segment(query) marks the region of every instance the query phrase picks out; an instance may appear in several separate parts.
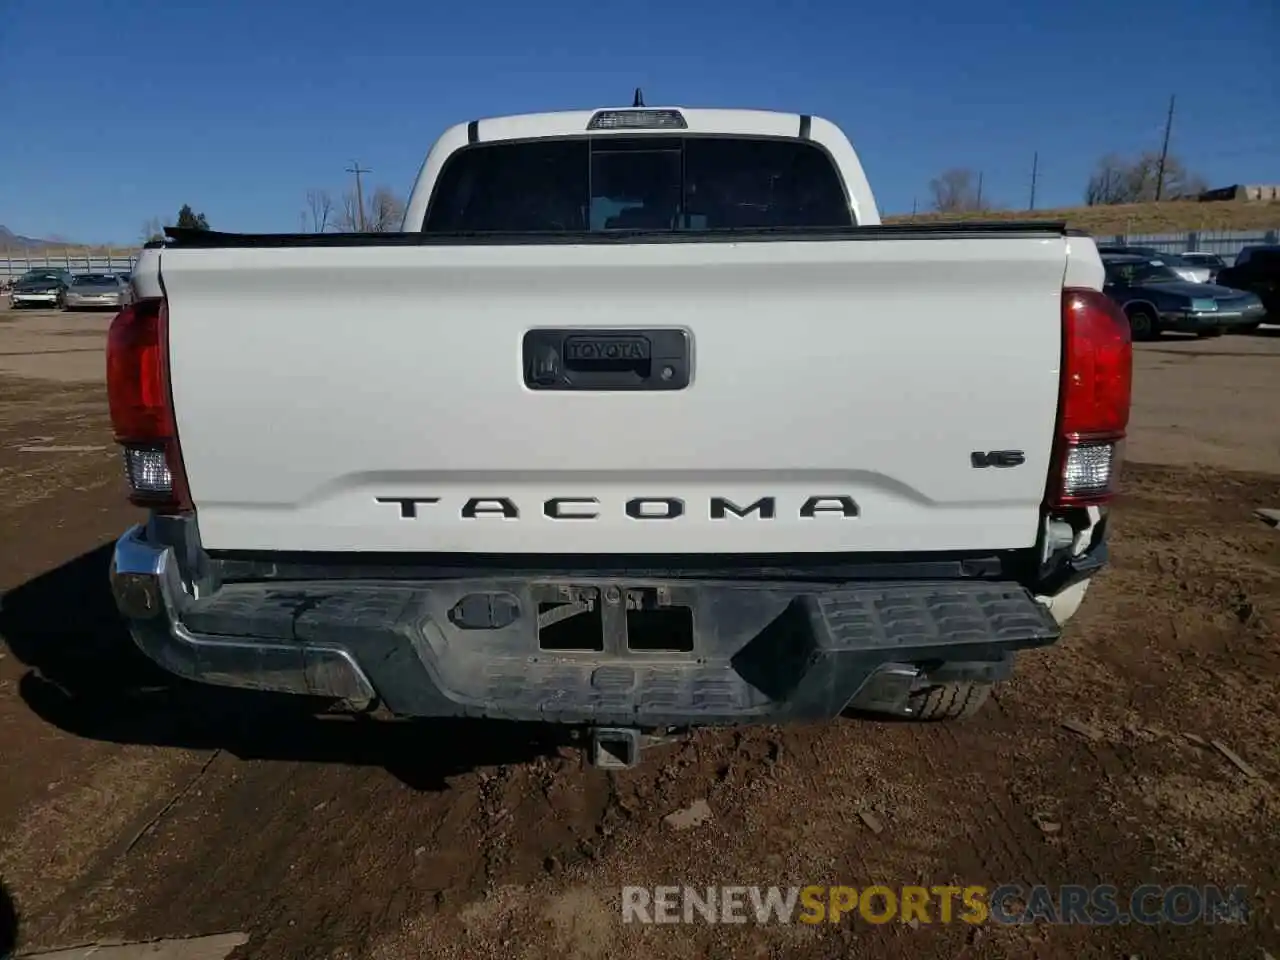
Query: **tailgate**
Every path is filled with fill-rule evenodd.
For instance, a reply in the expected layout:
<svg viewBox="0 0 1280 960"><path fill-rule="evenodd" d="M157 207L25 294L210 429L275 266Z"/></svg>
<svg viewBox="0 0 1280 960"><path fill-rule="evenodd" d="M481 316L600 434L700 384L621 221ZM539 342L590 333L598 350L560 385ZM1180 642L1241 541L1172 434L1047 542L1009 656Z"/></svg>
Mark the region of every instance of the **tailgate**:
<svg viewBox="0 0 1280 960"><path fill-rule="evenodd" d="M501 554L862 552L1022 548L1035 543L1056 414L1061 343L1060 307L1067 239L1018 237L684 243L165 250L160 267L169 303L174 405L184 460L204 547L215 550L468 552ZM622 359L580 363L579 389L541 389L526 382L526 333L576 328L635 333L619 342ZM637 389L629 355L653 343L653 364L688 348L663 389ZM1025 462L1005 469L975 468L973 453L1020 450ZM568 352L590 354L608 343L595 336Z"/></svg>

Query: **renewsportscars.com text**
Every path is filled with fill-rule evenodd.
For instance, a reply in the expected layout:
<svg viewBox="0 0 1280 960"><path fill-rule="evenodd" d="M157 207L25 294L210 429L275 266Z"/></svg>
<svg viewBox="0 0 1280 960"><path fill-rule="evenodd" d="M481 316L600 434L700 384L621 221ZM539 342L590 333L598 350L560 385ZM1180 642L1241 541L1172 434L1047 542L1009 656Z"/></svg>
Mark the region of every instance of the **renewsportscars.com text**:
<svg viewBox="0 0 1280 960"><path fill-rule="evenodd" d="M1005 884L997 886L916 885L855 887L842 885L682 887L678 886L622 887L622 918L624 923L818 924L848 922L884 923L1049 924L1107 925L1136 923L1144 925L1247 922L1249 912L1246 888L1142 885L1125 894L1113 885L1064 885L1057 887Z"/></svg>

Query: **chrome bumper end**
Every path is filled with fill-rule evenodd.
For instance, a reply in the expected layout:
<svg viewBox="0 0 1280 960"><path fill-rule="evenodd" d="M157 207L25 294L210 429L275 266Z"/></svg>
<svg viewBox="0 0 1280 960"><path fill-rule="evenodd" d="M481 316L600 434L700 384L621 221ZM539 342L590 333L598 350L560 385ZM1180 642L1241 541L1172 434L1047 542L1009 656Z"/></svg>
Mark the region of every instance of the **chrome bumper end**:
<svg viewBox="0 0 1280 960"><path fill-rule="evenodd" d="M143 653L167 671L189 680L222 686L305 695L342 700L356 706L368 706L375 698L374 688L347 650L311 644L196 635L184 627L180 619L183 608L195 600L182 581L173 548L148 542L146 526L139 525L130 529L117 541L110 570L110 582L116 605L128 624L133 639Z"/></svg>

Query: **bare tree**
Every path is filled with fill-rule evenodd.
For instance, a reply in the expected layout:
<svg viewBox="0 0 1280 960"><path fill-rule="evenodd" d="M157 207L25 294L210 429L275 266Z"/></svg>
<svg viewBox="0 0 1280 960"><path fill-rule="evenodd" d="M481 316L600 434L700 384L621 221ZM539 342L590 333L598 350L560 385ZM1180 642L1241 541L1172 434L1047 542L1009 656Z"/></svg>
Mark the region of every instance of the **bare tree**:
<svg viewBox="0 0 1280 960"><path fill-rule="evenodd" d="M322 233L332 227L333 201L329 191L322 189L311 189L306 192L306 209L303 214L304 229L314 233Z"/></svg>
<svg viewBox="0 0 1280 960"><path fill-rule="evenodd" d="M163 224L159 217L152 217L143 222L140 233L142 243L164 239Z"/></svg>
<svg viewBox="0 0 1280 960"><path fill-rule="evenodd" d="M1134 165L1136 179L1140 184L1139 194L1142 200L1154 200L1157 195L1170 200L1195 198L1207 189L1207 183L1203 177L1190 171L1179 157L1169 154L1165 161L1163 173L1163 189L1157 192L1157 183L1160 173L1160 156L1156 151L1143 154Z"/></svg>
<svg viewBox="0 0 1280 960"><path fill-rule="evenodd" d="M929 185L933 207L936 211L946 213L975 211L986 208L979 191L979 176L975 171L964 168L952 168L945 171L937 178L931 180Z"/></svg>
<svg viewBox="0 0 1280 960"><path fill-rule="evenodd" d="M338 230L346 232L395 232L400 230L405 210L405 203L388 187L382 186L375 188L364 200L364 225L360 224L360 207L354 189L343 193L340 208L335 215L334 222Z"/></svg>
<svg viewBox="0 0 1280 960"><path fill-rule="evenodd" d="M1127 202L1130 188L1130 166L1118 155L1110 153L1100 159L1086 186L1085 197L1086 204L1090 206L1115 204Z"/></svg>
<svg viewBox="0 0 1280 960"><path fill-rule="evenodd" d="M384 186L375 189L366 204L367 216L366 229L372 232L395 232L400 230L405 212L405 205L393 191Z"/></svg>
<svg viewBox="0 0 1280 960"><path fill-rule="evenodd" d="M335 214L335 225L337 230L341 232L361 232L363 226L361 222L356 195L352 189L342 193L340 207Z"/></svg>
<svg viewBox="0 0 1280 960"><path fill-rule="evenodd" d="M1103 205L1154 201L1157 194L1157 182L1159 178L1160 158L1157 152L1145 152L1131 161L1114 154L1109 154L1100 159L1086 186L1085 199L1089 205ZM1191 172L1177 156L1169 155L1165 160L1163 189L1159 191L1163 199L1186 199L1196 197L1208 187L1204 178Z"/></svg>

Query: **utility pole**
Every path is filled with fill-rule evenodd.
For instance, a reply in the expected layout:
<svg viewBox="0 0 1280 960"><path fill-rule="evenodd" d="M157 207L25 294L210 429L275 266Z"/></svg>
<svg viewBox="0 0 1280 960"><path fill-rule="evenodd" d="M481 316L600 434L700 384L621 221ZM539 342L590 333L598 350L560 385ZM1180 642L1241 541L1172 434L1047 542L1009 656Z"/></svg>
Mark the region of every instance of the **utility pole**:
<svg viewBox="0 0 1280 960"><path fill-rule="evenodd" d="M1155 193L1155 200L1160 201L1162 197L1167 156L1175 103L1175 95L1171 95L1161 153L1158 165L1157 178Z"/></svg>
<svg viewBox="0 0 1280 960"><path fill-rule="evenodd" d="M912 218L914 219L917 214L917 198L913 197Z"/></svg>
<svg viewBox="0 0 1280 960"><path fill-rule="evenodd" d="M1033 154L1033 163L1031 177L1029 210L1034 211L1035 207L1036 192L1038 173L1038 151Z"/></svg>
<svg viewBox="0 0 1280 960"><path fill-rule="evenodd" d="M984 172L980 171L978 179L976 203L976 209L979 211L983 210L982 201L983 190Z"/></svg>
<svg viewBox="0 0 1280 960"><path fill-rule="evenodd" d="M358 219L358 232L365 232L365 218L361 174L372 172L369 168L361 168L358 161L353 161L353 167L346 168L346 172L353 173L355 177Z"/></svg>

